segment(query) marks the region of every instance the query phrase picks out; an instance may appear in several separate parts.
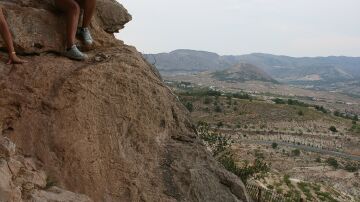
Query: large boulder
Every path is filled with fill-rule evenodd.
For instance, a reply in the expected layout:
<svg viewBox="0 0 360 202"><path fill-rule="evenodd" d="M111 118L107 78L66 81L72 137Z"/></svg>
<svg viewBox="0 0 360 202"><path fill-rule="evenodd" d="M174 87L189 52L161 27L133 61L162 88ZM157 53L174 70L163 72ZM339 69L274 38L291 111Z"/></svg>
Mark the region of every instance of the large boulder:
<svg viewBox="0 0 360 202"><path fill-rule="evenodd" d="M131 15L129 15L126 9L120 4L117 1L113 0L98 0L97 3L97 15L96 15L98 23L103 30L109 33L114 33L119 31L119 30L124 28L124 25L132 19Z"/></svg>
<svg viewBox="0 0 360 202"><path fill-rule="evenodd" d="M19 155L15 155L15 147L12 155L5 155L6 158L2 157L9 152L5 150L0 150L0 201L3 202L53 202L94 202L88 196L76 193L59 188L50 184L44 170L39 170L37 165L42 164L36 162L36 160ZM14 143L0 135L0 148L5 148L9 145L15 145Z"/></svg>
<svg viewBox="0 0 360 202"><path fill-rule="evenodd" d="M45 0L41 1L37 0L5 0L0 2L0 8L2 6L12 33L14 40L16 51L20 53L33 54L37 54L49 52L62 52L64 49L66 31L65 30L65 18L62 13L55 8L52 0ZM113 33L123 28L125 24L131 20L131 17L123 6L115 1L111 0L101 0L96 3L98 3L96 15L91 25L91 29L98 46L113 46ZM5 47L4 44L0 38L0 47Z"/></svg>
<svg viewBox="0 0 360 202"><path fill-rule="evenodd" d="M94 202L88 196L80 194L78 194L65 190L62 189L58 187L54 186L46 190L35 190L31 195L27 201L32 202Z"/></svg>
<svg viewBox="0 0 360 202"><path fill-rule="evenodd" d="M17 155L33 161L18 160L19 162L7 160L16 177L11 177L14 189L19 186L29 198L33 197L34 201L55 201L65 197L64 201L74 201L72 197L79 197L86 202L87 197L73 195L55 188L46 192L44 183L45 177L58 187L72 192L85 194L95 202L141 201L249 201L244 186L238 177L225 170L208 152L194 131L185 109L170 90L162 81L158 73L135 48L126 45L115 39L111 33L122 27L129 17L111 21L111 12L101 14L101 5L108 3L115 6L103 6L108 9L120 9L112 13L117 16L129 14L118 3L108 0L99 1L100 16L93 22L94 37L98 44L96 49L88 53L90 57L87 62L75 62L52 53L59 51L62 37L56 30L63 30L60 14L53 10L50 4L39 4L40 0L5 1L6 13L15 36L15 44L25 52L41 54L23 57L29 62L23 65L9 66L0 61L0 136L7 137L17 145ZM21 23L29 18L37 19L35 24L29 25ZM45 30L50 32L55 42L42 35ZM22 34L21 27L28 27ZM40 45L32 45L37 39ZM13 190L9 184L7 190ZM49 19L57 19L56 23ZM37 33L32 35L27 32Z"/></svg>
<svg viewBox="0 0 360 202"><path fill-rule="evenodd" d="M7 138L0 136L0 158L8 158L14 155L15 153L16 145L13 143Z"/></svg>

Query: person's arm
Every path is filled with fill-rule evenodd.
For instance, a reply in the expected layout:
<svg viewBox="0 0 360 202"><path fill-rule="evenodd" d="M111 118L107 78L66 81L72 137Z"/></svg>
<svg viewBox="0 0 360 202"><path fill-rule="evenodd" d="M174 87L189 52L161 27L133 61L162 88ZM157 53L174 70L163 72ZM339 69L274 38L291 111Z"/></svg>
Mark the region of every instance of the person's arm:
<svg viewBox="0 0 360 202"><path fill-rule="evenodd" d="M9 56L9 60L8 64L14 64L12 63L20 64L24 62L16 56L11 34L3 13L1 6L0 9L0 33L6 45L8 52Z"/></svg>

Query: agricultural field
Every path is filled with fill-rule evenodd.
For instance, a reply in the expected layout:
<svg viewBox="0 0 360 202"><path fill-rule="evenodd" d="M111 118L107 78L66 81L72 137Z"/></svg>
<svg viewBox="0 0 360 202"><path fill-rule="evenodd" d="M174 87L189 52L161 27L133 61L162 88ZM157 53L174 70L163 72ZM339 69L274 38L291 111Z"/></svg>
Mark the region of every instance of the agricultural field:
<svg viewBox="0 0 360 202"><path fill-rule="evenodd" d="M307 103L281 96L255 95L243 92L234 92L218 91L211 88L206 88L187 83L168 85L173 89L189 112L195 125L200 126L206 125L207 135L202 135L203 139L208 142L208 146L223 165L246 181L288 198L302 198L308 201L360 201L360 179L359 175L360 161L360 125L356 114L349 115L338 111L332 111L326 108L319 103Z"/></svg>

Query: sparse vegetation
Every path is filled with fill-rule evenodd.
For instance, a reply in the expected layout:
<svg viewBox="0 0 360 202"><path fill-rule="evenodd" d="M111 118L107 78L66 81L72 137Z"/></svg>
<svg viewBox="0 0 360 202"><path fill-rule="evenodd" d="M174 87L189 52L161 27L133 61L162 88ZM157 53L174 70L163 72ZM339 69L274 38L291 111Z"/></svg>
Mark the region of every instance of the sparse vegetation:
<svg viewBox="0 0 360 202"><path fill-rule="evenodd" d="M299 116L303 116L304 114L305 113L301 110L299 110L298 113Z"/></svg>
<svg viewBox="0 0 360 202"><path fill-rule="evenodd" d="M357 172L359 170L359 166L358 165L354 163L350 163L348 162L345 166L345 168L344 169L349 172Z"/></svg>
<svg viewBox="0 0 360 202"><path fill-rule="evenodd" d="M315 107L314 105L315 109L326 114L327 112L328 114L328 110L327 110L322 106L315 105Z"/></svg>
<svg viewBox="0 0 360 202"><path fill-rule="evenodd" d="M207 105L212 103L213 101L213 99L212 98L207 96L206 98L205 96L204 103L205 104Z"/></svg>
<svg viewBox="0 0 360 202"><path fill-rule="evenodd" d="M201 139L205 141L207 145L210 149L215 157L224 152L228 149L231 144L231 142L230 138L223 136L217 133L213 132L210 131L210 125L205 122L199 122L197 127L197 131L201 138Z"/></svg>
<svg viewBox="0 0 360 202"><path fill-rule="evenodd" d="M217 125L218 128L220 128L224 126L223 122L218 122Z"/></svg>
<svg viewBox="0 0 360 202"><path fill-rule="evenodd" d="M207 88L202 88L198 89L190 88L192 89L188 89L184 92L180 92L179 95L188 96L202 97L207 96L221 96L221 92Z"/></svg>
<svg viewBox="0 0 360 202"><path fill-rule="evenodd" d="M335 111L334 111L333 115L339 117L346 119L349 119L354 121L358 121L359 119L358 120L358 115L356 114L343 113L337 110Z"/></svg>
<svg viewBox="0 0 360 202"><path fill-rule="evenodd" d="M288 99L288 105L294 105L304 107L309 107L310 105L306 103L296 100L290 99Z"/></svg>
<svg viewBox="0 0 360 202"><path fill-rule="evenodd" d="M334 126L332 126L328 129L333 132L338 132L337 128Z"/></svg>
<svg viewBox="0 0 360 202"><path fill-rule="evenodd" d="M322 201L337 202L337 200L336 200L332 197L330 193L326 192L323 192L320 191L316 192L317 195L320 199Z"/></svg>
<svg viewBox="0 0 360 202"><path fill-rule="evenodd" d="M299 149L293 149L295 150L291 150L293 151L291 152L293 156L300 156L301 153Z"/></svg>
<svg viewBox="0 0 360 202"><path fill-rule="evenodd" d="M356 124L353 124L349 131L360 134L360 125L355 123Z"/></svg>
<svg viewBox="0 0 360 202"><path fill-rule="evenodd" d="M231 97L239 99L251 100L252 98L248 93L240 92L239 93L235 93L231 95L233 96Z"/></svg>
<svg viewBox="0 0 360 202"><path fill-rule="evenodd" d="M207 143L213 154L226 169L231 172L240 177L245 184L249 178L252 177L258 178L261 177L270 170L270 165L263 161L262 159L258 158L251 164L245 161L243 166L238 166L235 162L230 150L231 143L230 139L222 136L216 133L211 132L207 123L203 122L199 122L197 129L198 133L203 140Z"/></svg>
<svg viewBox="0 0 360 202"><path fill-rule="evenodd" d="M52 178L48 176L47 176L46 180L46 184L45 189L48 189L54 186L56 186L57 183L56 180L55 180Z"/></svg>
<svg viewBox="0 0 360 202"><path fill-rule="evenodd" d="M309 184L304 182L301 182L297 183L297 184L299 188L304 194L305 195L307 200L311 201L313 198L313 196L312 196L310 188L311 188Z"/></svg>
<svg viewBox="0 0 360 202"><path fill-rule="evenodd" d="M290 180L290 176L288 175L284 175L283 179L285 183L288 187L293 187L293 186Z"/></svg>
<svg viewBox="0 0 360 202"><path fill-rule="evenodd" d="M216 96L180 96L180 100L193 103L194 111L192 115L196 121L205 120L214 128L215 132L207 137L202 137L205 143L215 157L225 168L234 173L244 180L262 179L261 182L269 189L289 197L306 197L306 201L314 201L322 199L326 201L330 201L328 194L333 198L338 196L333 191L323 187L322 182L315 186L312 181L298 183L297 179L291 180L287 177L275 176L269 167L269 171L264 174L260 172L252 174L260 169L256 167L261 167L259 161L263 163L271 161L275 163L276 169L282 172L295 166L305 166L302 170L308 170L306 166L317 167L322 163L326 164L338 169L340 168L354 173L354 177L359 174L356 170L357 165L350 162L337 160L337 164L323 156L310 152L305 148L298 149L301 145L316 148L324 151L329 150L334 150L344 153L342 148L359 140L356 135L358 129L360 133L360 126L353 116L347 120L340 116L336 117L329 113L330 111L319 105L311 105L292 99L274 99L275 104L254 96L241 95L242 99L237 98L231 93L223 92ZM239 134L240 142L235 138L236 144L232 143L232 132ZM240 139L250 142L253 148L244 148L248 143L243 144ZM287 143L296 147L284 146L279 149L279 142ZM256 145L256 141L266 142L266 145ZM281 166L281 161L292 163ZM276 177L282 182L273 182ZM295 170L294 176L300 175ZM223 132L229 136L219 135ZM237 152L245 152L244 156ZM307 178L312 174L306 174ZM331 130L333 134L328 134Z"/></svg>
<svg viewBox="0 0 360 202"><path fill-rule="evenodd" d="M186 102L185 106L188 110L189 112L193 112L194 109L193 106L192 102Z"/></svg>
<svg viewBox="0 0 360 202"><path fill-rule="evenodd" d="M276 99L271 100L277 104L286 104L286 102L282 99L278 98L274 98Z"/></svg>
<svg viewBox="0 0 360 202"><path fill-rule="evenodd" d="M331 157L329 157L326 161L326 163L330 166L331 166L336 169L339 167L339 163L338 162L335 158Z"/></svg>
<svg viewBox="0 0 360 202"><path fill-rule="evenodd" d="M218 105L216 105L214 110L216 111L214 112L221 113L222 112L222 108Z"/></svg>

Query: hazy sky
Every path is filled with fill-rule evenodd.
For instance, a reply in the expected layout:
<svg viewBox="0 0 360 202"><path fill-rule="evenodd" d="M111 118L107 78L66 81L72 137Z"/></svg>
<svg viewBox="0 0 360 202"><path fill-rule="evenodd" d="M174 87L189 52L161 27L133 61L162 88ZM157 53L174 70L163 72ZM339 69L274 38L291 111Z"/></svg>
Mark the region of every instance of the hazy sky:
<svg viewBox="0 0 360 202"><path fill-rule="evenodd" d="M119 0L129 11L133 17L133 21L129 22L123 30L117 36L128 44L136 46L139 51L147 53L169 52L175 49L190 49L211 51L221 54L242 54L258 52L296 56L320 56L337 55L360 56L360 0Z"/></svg>

